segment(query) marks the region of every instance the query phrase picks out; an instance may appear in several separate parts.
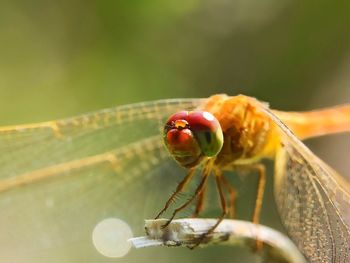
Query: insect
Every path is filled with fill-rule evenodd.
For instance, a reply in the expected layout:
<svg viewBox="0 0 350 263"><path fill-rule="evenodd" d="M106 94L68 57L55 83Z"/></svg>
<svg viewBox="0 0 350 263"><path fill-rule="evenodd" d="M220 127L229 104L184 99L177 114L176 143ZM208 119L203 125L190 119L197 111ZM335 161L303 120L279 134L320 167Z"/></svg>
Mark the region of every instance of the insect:
<svg viewBox="0 0 350 263"><path fill-rule="evenodd" d="M241 95L231 97L224 95L215 95L207 99L183 99L165 100L118 107L63 120L0 128L0 148L3 155L0 161L0 225L2 232L0 239L2 257L9 261L46 262L53 258L63 261L78 261L84 259L103 261L92 247L92 234L97 225L106 218L120 218L131 226L142 225L144 215L139 211L156 211L159 203L169 191L169 176L186 172L185 177L160 211L158 217L168 208L177 193L183 190L196 173L201 173L201 180L190 200L174 210L173 217L191 202L197 201L193 216L198 215L203 209L207 179L212 173L215 177L222 210L217 225L227 215L234 216L235 191L224 176L224 171L239 170L257 171L259 179L253 222L258 223L265 182L265 168L260 162L264 157L275 160L274 185L275 198L281 218L290 236L311 262L346 262L350 260L350 184L311 152L300 140L331 133L350 131L350 106L346 105L322 110L301 113L270 110L267 105L253 98ZM73 253L79 249L85 253ZM180 166L173 161L173 156Z"/></svg>

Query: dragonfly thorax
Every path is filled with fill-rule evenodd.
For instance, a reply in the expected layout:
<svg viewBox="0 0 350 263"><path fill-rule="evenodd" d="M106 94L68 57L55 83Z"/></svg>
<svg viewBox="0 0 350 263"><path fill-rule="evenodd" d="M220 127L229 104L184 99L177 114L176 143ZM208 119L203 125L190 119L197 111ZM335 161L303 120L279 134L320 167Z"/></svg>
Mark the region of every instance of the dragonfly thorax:
<svg viewBox="0 0 350 263"><path fill-rule="evenodd" d="M270 120L261 110L262 103L252 98L241 95L233 97L228 97L224 95L219 95L209 98L207 104L202 108L213 114L219 122L223 132L224 142L222 148L216 157L215 164L221 167L237 164L250 164L256 162L265 157L271 157L271 150L275 147L270 147L269 143L271 138L275 132L274 126L272 126Z"/></svg>

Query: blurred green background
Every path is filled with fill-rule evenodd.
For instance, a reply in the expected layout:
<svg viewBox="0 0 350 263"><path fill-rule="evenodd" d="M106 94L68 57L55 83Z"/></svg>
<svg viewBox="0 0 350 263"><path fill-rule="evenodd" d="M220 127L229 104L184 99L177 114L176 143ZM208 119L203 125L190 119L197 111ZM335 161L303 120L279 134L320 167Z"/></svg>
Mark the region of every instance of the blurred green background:
<svg viewBox="0 0 350 263"><path fill-rule="evenodd" d="M284 110L304 110L336 104L350 102L350 1L231 0L121 1L32 1L2 0L0 13L0 124L5 125L57 119L112 106L156 99L186 97L206 97L217 92L232 95L240 93L253 96L270 103L272 107ZM232 262L233 257L238 257L237 262L242 262L249 257L252 262L257 258L248 251L216 247L192 251L179 249L164 253L156 260L151 258L149 262L167 262L168 258L181 255L181 259L193 262L210 262L215 259L224 262ZM350 139L345 135L338 135L331 138L310 141L308 145L320 156L344 174L350 168L345 162L349 155ZM281 229L274 205L263 214L263 222ZM136 251L130 260L142 257L149 252ZM273 204L272 195L267 193L266 204Z"/></svg>

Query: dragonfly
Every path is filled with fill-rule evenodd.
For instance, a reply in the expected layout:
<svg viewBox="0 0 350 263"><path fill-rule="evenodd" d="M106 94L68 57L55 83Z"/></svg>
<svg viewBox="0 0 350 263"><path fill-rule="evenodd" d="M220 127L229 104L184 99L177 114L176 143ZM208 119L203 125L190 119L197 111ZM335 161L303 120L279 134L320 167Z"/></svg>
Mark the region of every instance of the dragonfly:
<svg viewBox="0 0 350 263"><path fill-rule="evenodd" d="M225 177L227 171L244 170L258 173L259 180L253 222L258 223L265 184L265 170L261 159L274 159L274 195L281 219L289 235L310 262L350 262L350 183L310 151L300 140L328 134L350 131L350 105L346 105L306 112L287 112L270 109L268 104L244 95L230 96L220 94L204 99L171 99L120 106L66 119L39 123L0 127L0 147L2 155L0 159L0 249L3 260L7 262L110 262L98 253L101 237L123 245L124 252L115 252L124 255L128 250L122 241L134 233L141 230L144 218L151 217L158 213L157 218L169 208L178 193L183 191L195 176L200 177L200 182L189 200L174 210L168 222L186 206L196 201L193 215L197 216L203 211L208 176L215 175L222 211L217 223L226 216L235 216L235 191ZM180 174L183 178L172 195L167 199ZM116 230L116 237L110 235ZM106 256L112 256L107 249Z"/></svg>

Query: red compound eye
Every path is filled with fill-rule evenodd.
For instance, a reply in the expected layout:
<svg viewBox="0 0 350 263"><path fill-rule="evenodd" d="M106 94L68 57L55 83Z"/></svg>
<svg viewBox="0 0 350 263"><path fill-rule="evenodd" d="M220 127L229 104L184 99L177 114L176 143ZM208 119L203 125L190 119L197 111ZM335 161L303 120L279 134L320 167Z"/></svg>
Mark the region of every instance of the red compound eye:
<svg viewBox="0 0 350 263"><path fill-rule="evenodd" d="M185 167L192 167L196 165L205 157L211 157L218 154L223 144L223 134L219 123L213 115L207 112L199 111L187 112L189 111L182 111L172 115L168 120L164 128L164 141L169 151L180 164Z"/></svg>

